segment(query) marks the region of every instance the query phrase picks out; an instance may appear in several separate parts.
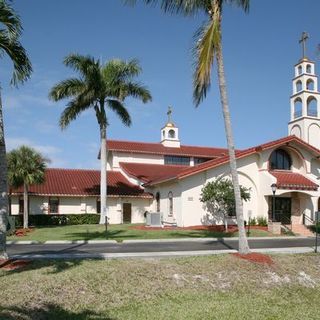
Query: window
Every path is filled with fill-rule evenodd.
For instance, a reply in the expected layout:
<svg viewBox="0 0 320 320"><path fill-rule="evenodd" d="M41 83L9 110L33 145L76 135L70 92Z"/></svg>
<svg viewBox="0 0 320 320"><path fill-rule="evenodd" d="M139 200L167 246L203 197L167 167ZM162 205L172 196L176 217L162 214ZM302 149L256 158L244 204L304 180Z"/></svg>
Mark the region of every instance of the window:
<svg viewBox="0 0 320 320"><path fill-rule="evenodd" d="M302 83L300 80L296 82L296 92L298 92L302 90Z"/></svg>
<svg viewBox="0 0 320 320"><path fill-rule="evenodd" d="M292 163L291 159L289 155L285 150L281 149L276 149L271 155L270 162L270 166L271 170L290 170L291 168Z"/></svg>
<svg viewBox="0 0 320 320"><path fill-rule="evenodd" d="M55 213L53 214L59 213L59 199L57 198L49 198L49 213Z"/></svg>
<svg viewBox="0 0 320 320"><path fill-rule="evenodd" d="M298 68L298 75L302 74L302 67L301 64Z"/></svg>
<svg viewBox="0 0 320 320"><path fill-rule="evenodd" d="M194 158L194 164L197 165L195 164L200 164L205 162L211 159L203 158Z"/></svg>
<svg viewBox="0 0 320 320"><path fill-rule="evenodd" d="M22 214L24 211L24 201L23 197L20 197L19 200L19 214Z"/></svg>
<svg viewBox="0 0 320 320"><path fill-rule="evenodd" d="M294 118L297 118L302 116L302 100L300 98L296 98L298 99L295 99L294 104Z"/></svg>
<svg viewBox="0 0 320 320"><path fill-rule="evenodd" d="M317 101L314 97L310 96L307 101L307 115L310 116L317 117L318 113L317 115Z"/></svg>
<svg viewBox="0 0 320 320"><path fill-rule="evenodd" d="M168 193L169 209L169 215L172 216L173 214L173 194L171 191Z"/></svg>
<svg viewBox="0 0 320 320"><path fill-rule="evenodd" d="M101 212L101 202L99 198L98 198L96 202L96 212L100 214Z"/></svg>
<svg viewBox="0 0 320 320"><path fill-rule="evenodd" d="M172 129L170 129L168 133L169 137L169 138L174 139L175 137L175 131Z"/></svg>
<svg viewBox="0 0 320 320"><path fill-rule="evenodd" d="M314 81L312 79L308 79L307 82L307 90L312 91L314 91Z"/></svg>
<svg viewBox="0 0 320 320"><path fill-rule="evenodd" d="M168 165L184 165L189 166L190 164L190 157L171 156L169 156L165 155L164 158L164 163Z"/></svg>
<svg viewBox="0 0 320 320"><path fill-rule="evenodd" d="M160 212L160 194L158 191L156 194L156 212Z"/></svg>
<svg viewBox="0 0 320 320"><path fill-rule="evenodd" d="M306 67L306 71L307 73L311 73L312 69L310 64L309 63Z"/></svg>

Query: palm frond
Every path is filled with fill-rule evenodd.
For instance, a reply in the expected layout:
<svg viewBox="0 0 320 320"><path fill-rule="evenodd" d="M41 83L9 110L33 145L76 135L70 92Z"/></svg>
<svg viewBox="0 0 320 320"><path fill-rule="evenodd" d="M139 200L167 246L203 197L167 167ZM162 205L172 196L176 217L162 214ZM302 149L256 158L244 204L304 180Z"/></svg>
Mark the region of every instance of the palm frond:
<svg viewBox="0 0 320 320"><path fill-rule="evenodd" d="M16 38L20 36L22 32L22 27L21 23L20 18L15 12L13 8L4 0L0 0L0 17L1 25L2 23L5 27L7 31L7 36L10 38Z"/></svg>
<svg viewBox="0 0 320 320"><path fill-rule="evenodd" d="M219 44L221 40L220 29L220 23L215 19L210 19L208 23L207 23L196 32L195 37L194 57L195 61L195 67L193 85L193 101L197 107L206 96L211 84L211 72L216 48Z"/></svg>
<svg viewBox="0 0 320 320"><path fill-rule="evenodd" d="M141 83L135 82L130 81L130 82L123 84L119 87L119 91L118 96L121 101L123 101L126 97L130 96L138 99L145 103L152 101L152 97L150 92L147 88L147 87L142 85Z"/></svg>
<svg viewBox="0 0 320 320"><path fill-rule="evenodd" d="M65 57L63 62L66 66L71 68L74 70L79 72L84 78L98 77L99 73L100 65L99 60L95 60L93 56L87 55L82 55L74 53Z"/></svg>
<svg viewBox="0 0 320 320"><path fill-rule="evenodd" d="M127 110L123 104L123 103L117 100L113 99L108 99L107 101L108 107L112 110L118 115L120 119L126 126L130 126L131 124L131 118Z"/></svg>
<svg viewBox="0 0 320 320"><path fill-rule="evenodd" d="M61 128L62 129L66 129L70 123L78 117L82 112L95 105L96 97L94 93L95 92L90 91L79 95L70 101L67 105L67 106L62 113L60 117L59 124Z"/></svg>
<svg viewBox="0 0 320 320"><path fill-rule="evenodd" d="M11 60L13 64L14 69L11 82L15 87L18 83L22 83L31 77L32 70L32 66L30 61L25 50L22 46L20 42L15 38L11 39L4 30L0 30L0 50L8 55Z"/></svg>
<svg viewBox="0 0 320 320"><path fill-rule="evenodd" d="M86 84L83 80L76 78L70 78L65 80L64 80L55 85L50 91L49 94L49 98L54 101L58 101L66 98L73 97L84 92L87 89Z"/></svg>

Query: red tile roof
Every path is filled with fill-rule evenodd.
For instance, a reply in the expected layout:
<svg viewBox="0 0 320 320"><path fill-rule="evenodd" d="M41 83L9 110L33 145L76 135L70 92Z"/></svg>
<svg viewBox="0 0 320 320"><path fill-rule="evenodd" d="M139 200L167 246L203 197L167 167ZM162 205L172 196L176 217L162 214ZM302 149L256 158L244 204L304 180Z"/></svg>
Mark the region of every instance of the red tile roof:
<svg viewBox="0 0 320 320"><path fill-rule="evenodd" d="M128 163L120 162L120 166L128 175L133 176L142 181L148 183L156 181L160 179L174 177L189 166L171 165L148 164L140 163Z"/></svg>
<svg viewBox="0 0 320 320"><path fill-rule="evenodd" d="M29 187L29 194L40 195L55 195L60 196L64 195L73 196L100 196L100 171L96 170L68 169L62 169L48 168L45 173L45 182L40 185L33 185ZM112 171L108 171L107 178L108 176L108 196L124 196L149 198L153 196L145 191L141 188L129 182L120 172ZM11 190L12 194L19 193L23 193L23 189L21 188L15 190Z"/></svg>
<svg viewBox="0 0 320 320"><path fill-rule="evenodd" d="M112 151L118 151L136 153L152 154L165 155L171 155L186 156L208 158L214 158L223 156L227 154L227 148L214 148L208 147L190 146L182 145L178 148L172 147L166 147L159 143L150 143L140 142L126 141L112 140L108 140L107 143L108 149Z"/></svg>
<svg viewBox="0 0 320 320"><path fill-rule="evenodd" d="M280 189L284 189L313 190L317 191L318 187L318 185L312 181L300 174L286 171L270 171L270 174L277 178L277 187Z"/></svg>
<svg viewBox="0 0 320 320"><path fill-rule="evenodd" d="M236 151L236 159L240 159L260 152L269 149L277 147L291 143L296 143L308 149L318 156L320 155L320 150L312 146L300 139L295 136L288 136L283 138L253 147L240 151ZM189 167L179 173L174 177L161 179L163 180L156 181L157 183L166 181L172 179L181 179L213 168L229 163L229 156L227 155L222 157L207 161L203 163L193 167ZM154 183L155 182L151 182L150 185Z"/></svg>

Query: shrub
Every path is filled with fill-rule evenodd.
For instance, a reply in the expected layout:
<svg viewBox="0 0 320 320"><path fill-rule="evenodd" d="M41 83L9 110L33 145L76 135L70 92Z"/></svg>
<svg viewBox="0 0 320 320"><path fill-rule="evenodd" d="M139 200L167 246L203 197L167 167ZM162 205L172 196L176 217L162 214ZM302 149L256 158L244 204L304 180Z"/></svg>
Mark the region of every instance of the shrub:
<svg viewBox="0 0 320 320"><path fill-rule="evenodd" d="M265 217L261 217L261 216L257 218L257 225L260 226L267 226L268 224L267 219Z"/></svg>
<svg viewBox="0 0 320 320"><path fill-rule="evenodd" d="M257 225L257 221L255 217L254 218L250 218L249 220L249 224L250 226L254 226Z"/></svg>
<svg viewBox="0 0 320 320"><path fill-rule="evenodd" d="M55 215L51 214L49 215L29 215L29 224L32 226L41 226L64 225L71 225L92 224L98 224L100 219L100 214L59 214ZM23 215L18 215L16 216L12 216L15 220L15 226L20 228L23 224Z"/></svg>

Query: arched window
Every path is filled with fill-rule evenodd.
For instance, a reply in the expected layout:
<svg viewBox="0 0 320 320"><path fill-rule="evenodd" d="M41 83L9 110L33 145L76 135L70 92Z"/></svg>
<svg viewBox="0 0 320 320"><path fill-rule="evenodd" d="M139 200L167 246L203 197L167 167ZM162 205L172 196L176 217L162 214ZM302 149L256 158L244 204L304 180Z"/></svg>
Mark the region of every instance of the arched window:
<svg viewBox="0 0 320 320"><path fill-rule="evenodd" d="M317 117L318 114L317 109L317 100L313 97L312 96L308 98L307 103L307 115L310 116Z"/></svg>
<svg viewBox="0 0 320 320"><path fill-rule="evenodd" d="M169 215L173 215L173 193L171 191L168 193L169 209Z"/></svg>
<svg viewBox="0 0 320 320"><path fill-rule="evenodd" d="M290 155L284 150L282 149L277 149L271 154L270 161L270 169L273 170L290 170L291 168L292 163Z"/></svg>
<svg viewBox="0 0 320 320"><path fill-rule="evenodd" d="M307 73L311 73L312 71L311 65L309 63L306 67L306 71Z"/></svg>
<svg viewBox="0 0 320 320"><path fill-rule="evenodd" d="M158 191L156 194L156 212L160 212L160 194Z"/></svg>
<svg viewBox="0 0 320 320"><path fill-rule="evenodd" d="M307 90L312 91L314 91L314 81L312 79L308 79L307 82Z"/></svg>
<svg viewBox="0 0 320 320"><path fill-rule="evenodd" d="M170 138L174 139L175 137L175 131L171 129L171 131L170 129L168 133L169 137Z"/></svg>
<svg viewBox="0 0 320 320"><path fill-rule="evenodd" d="M302 100L300 98L296 98L298 99L295 99L294 104L294 118L297 118L302 116Z"/></svg>
<svg viewBox="0 0 320 320"><path fill-rule="evenodd" d="M298 75L302 74L302 67L301 64L298 68Z"/></svg>
<svg viewBox="0 0 320 320"><path fill-rule="evenodd" d="M302 83L300 80L296 82L296 92L298 92L302 90Z"/></svg>

